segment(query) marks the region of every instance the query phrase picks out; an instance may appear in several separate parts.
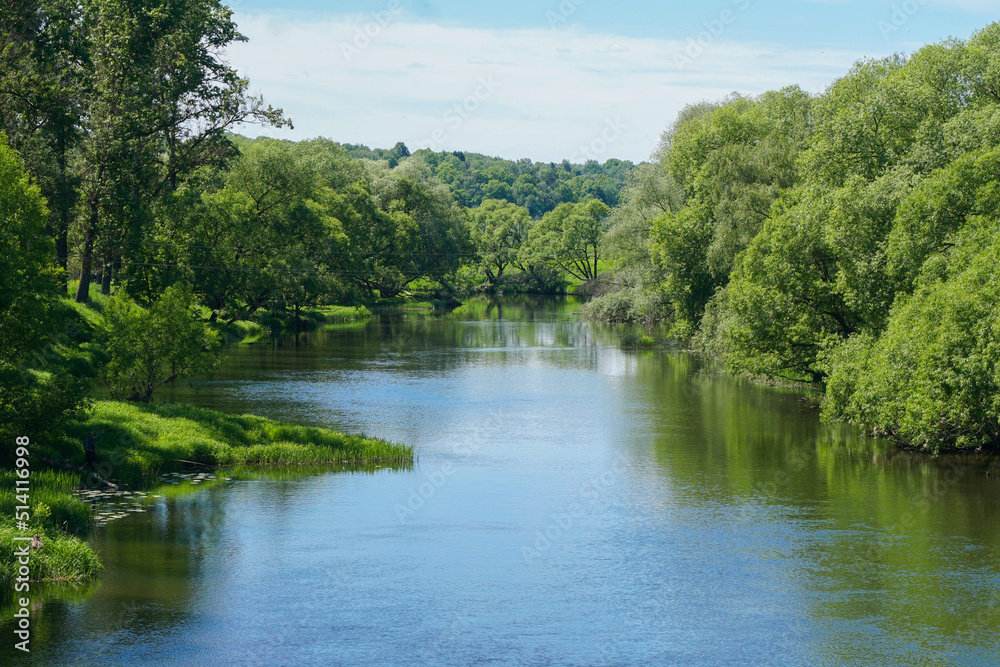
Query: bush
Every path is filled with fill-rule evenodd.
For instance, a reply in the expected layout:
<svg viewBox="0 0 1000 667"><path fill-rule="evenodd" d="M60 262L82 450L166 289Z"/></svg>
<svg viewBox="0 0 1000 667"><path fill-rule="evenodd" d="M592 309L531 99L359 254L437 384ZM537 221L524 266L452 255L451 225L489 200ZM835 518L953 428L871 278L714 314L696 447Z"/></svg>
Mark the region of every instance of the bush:
<svg viewBox="0 0 1000 667"><path fill-rule="evenodd" d="M149 402L155 389L186 374L208 369L218 361L219 335L191 314L195 299L189 288L176 285L167 289L160 298L147 309L141 308L123 292L117 293L105 310L106 330L105 334L107 350L110 358L102 373L113 397L141 402Z"/></svg>

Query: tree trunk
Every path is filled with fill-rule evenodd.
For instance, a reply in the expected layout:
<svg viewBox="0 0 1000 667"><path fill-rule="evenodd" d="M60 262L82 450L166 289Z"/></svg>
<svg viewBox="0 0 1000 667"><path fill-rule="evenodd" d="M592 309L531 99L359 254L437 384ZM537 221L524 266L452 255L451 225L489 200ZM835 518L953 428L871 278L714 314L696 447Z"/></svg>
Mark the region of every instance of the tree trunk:
<svg viewBox="0 0 1000 667"><path fill-rule="evenodd" d="M107 296L111 295L111 287L113 268L113 262L110 251L105 256L103 263L103 268L101 276L101 294Z"/></svg>
<svg viewBox="0 0 1000 667"><path fill-rule="evenodd" d="M69 130L63 124L60 128L58 144L58 167L59 171L56 206L58 210L57 215L56 246L57 266L62 269L59 281L59 286L63 292L68 292L68 257L69 253L68 232L72 216L73 202L72 190L68 173L68 165L67 156L69 140L68 136Z"/></svg>
<svg viewBox="0 0 1000 667"><path fill-rule="evenodd" d="M106 261L103 270L101 278L101 294L107 296L111 295L112 267L111 263Z"/></svg>
<svg viewBox="0 0 1000 667"><path fill-rule="evenodd" d="M90 210L85 235L85 240L83 254L81 260L81 272L80 279L75 299L76 303L87 303L89 299L89 291L91 280L91 276L93 257L94 231L96 227L98 214L98 204L96 200L93 200L90 205Z"/></svg>

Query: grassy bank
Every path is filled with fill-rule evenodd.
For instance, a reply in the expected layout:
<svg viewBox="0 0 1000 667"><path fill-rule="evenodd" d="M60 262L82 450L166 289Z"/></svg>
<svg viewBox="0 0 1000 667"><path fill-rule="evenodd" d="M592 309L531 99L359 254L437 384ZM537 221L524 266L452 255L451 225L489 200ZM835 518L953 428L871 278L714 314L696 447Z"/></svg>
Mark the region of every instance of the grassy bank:
<svg viewBox="0 0 1000 667"><path fill-rule="evenodd" d="M81 442L88 432L104 432L97 443L97 471L122 488L136 489L149 487L164 473L209 466L344 466L408 465L414 461L412 448L360 435L349 435L328 429L293 425L250 415L237 416L185 405L139 405L97 400L82 420L69 424L66 437L36 452L47 458L83 468L85 460ZM97 556L82 539L94 527L90 506L71 493L87 482L81 473L48 470L33 460L30 491L31 519L28 533L16 530L13 519L16 504L13 472L0 473L0 574L0 606L11 601L18 566L14 554L16 536L39 535L42 546L31 553L30 581L85 581L97 577L102 568Z"/></svg>
<svg viewBox="0 0 1000 667"><path fill-rule="evenodd" d="M185 405L161 404L141 405L98 400L85 421L71 424L68 429L69 437L62 445L61 458L76 465L83 465L84 455L80 444L88 431L106 431L98 442L98 467L108 471L107 477L123 485L147 485L159 475L199 464L204 466L337 464L402 463L413 461L411 448L360 435L349 435L323 428L298 426L249 415L237 416Z"/></svg>

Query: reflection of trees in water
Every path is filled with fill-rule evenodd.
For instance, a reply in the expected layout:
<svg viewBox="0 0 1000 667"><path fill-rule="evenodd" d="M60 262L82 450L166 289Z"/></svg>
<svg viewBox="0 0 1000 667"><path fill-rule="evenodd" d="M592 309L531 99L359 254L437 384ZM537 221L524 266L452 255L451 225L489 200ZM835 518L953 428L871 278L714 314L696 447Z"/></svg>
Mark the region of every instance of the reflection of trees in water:
<svg viewBox="0 0 1000 667"><path fill-rule="evenodd" d="M780 528L791 537L774 546L774 555L802 576L802 585L817 594L809 615L825 624L832 619L857 621L855 642L869 642L874 624L887 643L873 648L872 657L906 654L905 643L936 635L935 650L941 650L951 639L994 651L999 638L1000 610L989 604L989 592L1000 580L1000 525L994 520L1000 510L1000 480L986 474L997 459L985 456L952 455L933 458L925 454L899 450L887 442L863 438L852 427L821 423L815 397L793 390L772 388L704 370L689 354L641 355L624 401L645 418L649 437L634 441L632 458L647 487L668 507L678 502L700 506L720 504L721 521L747 534L749 551L766 532ZM991 630L975 637L956 638L961 627L988 616ZM824 640L815 650L836 662L844 643ZM656 475L649 475L649 458L656 462Z"/></svg>
<svg viewBox="0 0 1000 667"><path fill-rule="evenodd" d="M579 303L571 299L526 297L519 299L484 297L470 301L455 311L444 313L397 313L376 315L364 328L327 331L318 334L325 339L320 348L335 348L358 362L358 368L367 367L373 358L410 370L446 371L463 367L474 359L466 352L485 351L496 355L499 363L508 352L516 356L528 349L557 353L548 355L554 363L569 363L572 357L581 355L559 353L615 343L615 334L582 321L576 314ZM418 354L422 352L443 352L439 354Z"/></svg>

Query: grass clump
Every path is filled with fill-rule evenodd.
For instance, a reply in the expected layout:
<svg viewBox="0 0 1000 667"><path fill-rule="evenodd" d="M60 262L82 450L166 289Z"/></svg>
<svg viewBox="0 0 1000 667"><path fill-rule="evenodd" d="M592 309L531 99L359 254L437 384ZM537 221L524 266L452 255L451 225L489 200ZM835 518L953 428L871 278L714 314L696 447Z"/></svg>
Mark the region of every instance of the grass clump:
<svg viewBox="0 0 1000 667"><path fill-rule="evenodd" d="M340 324L357 322L367 320L372 316L372 312L364 306L360 305L358 306L325 306L304 311L309 318L320 324Z"/></svg>
<svg viewBox="0 0 1000 667"><path fill-rule="evenodd" d="M39 526L32 535L37 535L41 541L40 549L30 549L29 577L31 582L82 581L96 577L102 569L100 560L90 547L78 538L64 533L54 528ZM21 543L15 539L26 535L18 530L12 521L4 520L0 525L0 549L5 555L0 561L0 579L1 595L5 596L13 593L19 565L16 558L6 556L21 548Z"/></svg>
<svg viewBox="0 0 1000 667"><path fill-rule="evenodd" d="M56 528L75 534L85 534L92 527L93 521L89 505L70 493L79 487L80 476L76 473L47 470L32 470L29 480L30 512L33 526ZM16 506L21 504L17 499L17 493L15 484L16 474L11 470L0 471L0 517L14 517Z"/></svg>
<svg viewBox="0 0 1000 667"><path fill-rule="evenodd" d="M93 517L90 506L70 493L79 486L79 475L74 473L32 469L28 490L30 513L27 531L18 530L14 519L17 506L22 505L17 496L14 471L8 470L0 471L0 570L0 606L11 601L15 593L14 587L19 565L15 552L25 544L14 538L39 536L41 547L30 551L29 582L86 581L96 576L101 570L100 558L77 536L87 533L93 525Z"/></svg>
<svg viewBox="0 0 1000 667"><path fill-rule="evenodd" d="M621 349L654 349L658 347L658 342L652 337L648 335L639 335L632 333L627 333L622 336L619 345Z"/></svg>

